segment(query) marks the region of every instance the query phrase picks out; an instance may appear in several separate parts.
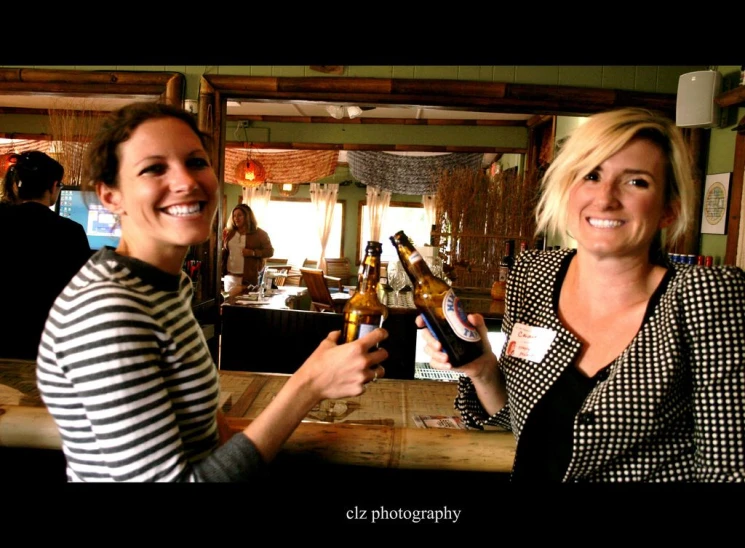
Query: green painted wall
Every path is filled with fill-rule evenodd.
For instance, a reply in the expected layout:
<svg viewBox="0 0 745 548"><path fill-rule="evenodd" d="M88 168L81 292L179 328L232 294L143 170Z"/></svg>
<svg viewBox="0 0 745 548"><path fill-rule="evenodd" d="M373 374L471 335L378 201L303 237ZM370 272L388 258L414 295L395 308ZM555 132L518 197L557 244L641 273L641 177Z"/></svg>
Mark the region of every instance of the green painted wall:
<svg viewBox="0 0 745 548"><path fill-rule="evenodd" d="M722 127L709 129L709 144L706 168L706 174L733 172L736 133L732 130L745 115L745 107L726 109L724 113L725 122ZM726 251L726 244L728 235L701 234L700 241L700 254L713 256L715 265L721 265ZM740 74L740 66L719 66L714 68L722 73L724 91L737 85Z"/></svg>

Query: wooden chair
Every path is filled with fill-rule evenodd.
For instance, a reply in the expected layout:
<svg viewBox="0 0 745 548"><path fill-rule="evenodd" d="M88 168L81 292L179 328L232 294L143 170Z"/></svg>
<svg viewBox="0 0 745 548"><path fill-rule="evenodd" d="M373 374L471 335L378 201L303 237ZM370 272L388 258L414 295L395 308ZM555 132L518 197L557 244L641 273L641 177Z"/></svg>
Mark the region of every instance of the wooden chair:
<svg viewBox="0 0 745 548"><path fill-rule="evenodd" d="M298 286L305 287L306 285L299 268L317 268L317 260L305 259L303 262L302 267L298 267L293 265L289 265L289 269L286 276L284 285L289 286Z"/></svg>
<svg viewBox="0 0 745 548"><path fill-rule="evenodd" d="M290 266L284 281L284 286L302 286L302 275L299 269L294 266Z"/></svg>
<svg viewBox="0 0 745 548"><path fill-rule="evenodd" d="M331 287L336 287L341 291L344 285L350 285L351 274L350 273L350 260L346 257L341 258L326 258L326 272L328 285Z"/></svg>
<svg viewBox="0 0 745 548"><path fill-rule="evenodd" d="M304 268L300 268L300 271L307 287L311 300L312 305L317 312L332 312L341 313L348 298L340 299L334 299L331 294L327 285L326 277L321 269Z"/></svg>
<svg viewBox="0 0 745 548"><path fill-rule="evenodd" d="M275 274L274 281L277 287L281 287L285 285L286 281L291 269L291 265L288 264L288 259L274 258L266 258L266 267L274 270Z"/></svg>

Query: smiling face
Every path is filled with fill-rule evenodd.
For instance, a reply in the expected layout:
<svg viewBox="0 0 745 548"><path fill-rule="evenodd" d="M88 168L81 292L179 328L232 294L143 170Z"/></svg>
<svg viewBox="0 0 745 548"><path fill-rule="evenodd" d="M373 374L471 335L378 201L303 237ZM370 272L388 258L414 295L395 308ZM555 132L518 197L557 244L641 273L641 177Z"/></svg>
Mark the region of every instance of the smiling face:
<svg viewBox="0 0 745 548"><path fill-rule="evenodd" d="M178 273L189 246L204 242L209 237L217 204L217 179L199 138L185 122L175 118L167 117L145 121L135 129L130 138L118 146L119 162L118 185L110 188L99 183L97 190L102 203L111 211L120 217L122 233L117 252L140 259L169 272Z"/></svg>
<svg viewBox="0 0 745 548"><path fill-rule="evenodd" d="M657 231L669 225L673 219L673 213L665 206L666 160L660 147L649 139L635 138L618 152L605 160L595 169L574 184L569 194L568 209L568 231L577 240L578 248L599 257L629 257L648 258L650 245Z"/></svg>

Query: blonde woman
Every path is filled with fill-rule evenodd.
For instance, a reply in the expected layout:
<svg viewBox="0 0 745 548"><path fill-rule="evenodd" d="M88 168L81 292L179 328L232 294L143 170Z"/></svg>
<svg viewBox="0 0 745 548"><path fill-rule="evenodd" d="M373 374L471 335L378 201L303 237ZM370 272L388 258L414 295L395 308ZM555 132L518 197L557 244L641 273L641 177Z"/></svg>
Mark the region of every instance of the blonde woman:
<svg viewBox="0 0 745 548"><path fill-rule="evenodd" d="M508 280L503 330L508 339L499 358L487 347L483 356L459 369L467 375L460 381L456 405L469 426L500 425L513 431L517 443L511 481L560 482L673 481L740 482L745 480L745 325L745 272L734 266L710 267L670 264L661 246L663 229L669 244L683 235L694 213L692 168L685 143L673 120L646 110L630 108L597 114L573 132L546 173L537 212L537 231L576 239L577 249L522 252ZM423 330L433 368L451 368L438 342ZM482 316L471 314L469 318L487 339Z"/></svg>

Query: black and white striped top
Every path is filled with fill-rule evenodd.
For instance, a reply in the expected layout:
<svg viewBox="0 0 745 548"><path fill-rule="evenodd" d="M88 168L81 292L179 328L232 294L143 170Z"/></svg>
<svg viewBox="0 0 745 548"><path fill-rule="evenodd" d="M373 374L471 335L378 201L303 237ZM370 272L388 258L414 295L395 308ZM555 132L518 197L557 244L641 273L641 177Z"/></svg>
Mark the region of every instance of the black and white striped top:
<svg viewBox="0 0 745 548"><path fill-rule="evenodd" d="M675 265L668 283L627 348L608 366L607 373L592 389L574 418L571 458L563 481L688 481L711 482L745 481L745 271L734 266L712 267ZM554 293L563 280L559 272L574 250L522 252L508 280L505 317L502 325L508 339L515 323L545 328L557 333L540 364L507 355L505 343L499 363L505 377L509 403L494 416L486 416L469 378L461 378L455 405L469 426L498 425L513 430L519 447L521 433L530 413L567 367L573 367L581 342L559 321Z"/></svg>
<svg viewBox="0 0 745 548"><path fill-rule="evenodd" d="M116 254L110 247L97 252L78 272L54 303L42 335L37 362L37 382L43 400L55 420L62 438L69 481L238 481L246 479L262 464L253 444L243 435L237 435L220 448L216 420L219 392L217 371L199 325L191 311L192 287L187 274L171 275L141 261Z"/></svg>

